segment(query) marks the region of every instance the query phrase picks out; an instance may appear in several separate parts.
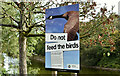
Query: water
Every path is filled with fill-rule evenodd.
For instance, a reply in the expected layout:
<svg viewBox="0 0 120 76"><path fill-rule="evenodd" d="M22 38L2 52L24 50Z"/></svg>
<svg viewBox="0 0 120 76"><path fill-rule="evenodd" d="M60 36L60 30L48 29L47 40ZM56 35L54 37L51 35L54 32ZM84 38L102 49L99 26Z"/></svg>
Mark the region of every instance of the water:
<svg viewBox="0 0 120 76"><path fill-rule="evenodd" d="M8 54L3 53L4 60L4 64L3 68L5 68L8 74L14 74L18 73L19 69L18 70L19 66L19 60L16 58L12 58L8 56L6 55Z"/></svg>
<svg viewBox="0 0 120 76"><path fill-rule="evenodd" d="M12 58L8 56L4 53L3 55L4 57L4 64L3 68L5 68L8 74L18 74L19 72L19 60L16 58ZM42 74L47 74L51 75L52 73L53 72L49 70L45 70L44 65L45 67L44 63L33 59L31 61L31 65L28 65L27 70L28 68L28 74L39 74L44 75ZM92 69L83 67L81 67L81 70L79 74L78 72L78 76L85 75L86 73L86 75L90 74L94 75L93 74L97 75L95 74L100 74L101 75L106 74L110 76L110 75L114 75L118 76L119 75L120 76L120 72L118 71L108 71L102 70L98 69L100 70L96 69ZM69 72L58 72L58 76L69 76L72 74Z"/></svg>

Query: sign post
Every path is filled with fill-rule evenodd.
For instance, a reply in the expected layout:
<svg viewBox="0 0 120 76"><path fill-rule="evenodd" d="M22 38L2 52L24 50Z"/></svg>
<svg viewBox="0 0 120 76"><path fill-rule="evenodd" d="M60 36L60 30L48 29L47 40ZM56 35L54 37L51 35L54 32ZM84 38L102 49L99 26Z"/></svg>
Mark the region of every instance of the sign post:
<svg viewBox="0 0 120 76"><path fill-rule="evenodd" d="M46 69L55 70L55 76L57 73L57 71L64 71L79 72L80 68L80 61L79 40L79 4L74 4L76 5L70 5L56 8L46 9L46 19L45 42L45 67Z"/></svg>
<svg viewBox="0 0 120 76"><path fill-rule="evenodd" d="M57 76L57 71L52 71L52 76Z"/></svg>

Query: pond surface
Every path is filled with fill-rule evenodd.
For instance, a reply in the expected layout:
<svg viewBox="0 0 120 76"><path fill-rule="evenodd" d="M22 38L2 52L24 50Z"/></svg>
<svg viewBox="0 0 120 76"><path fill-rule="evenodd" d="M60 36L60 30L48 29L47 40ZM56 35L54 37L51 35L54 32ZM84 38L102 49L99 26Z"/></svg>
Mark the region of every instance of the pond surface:
<svg viewBox="0 0 120 76"><path fill-rule="evenodd" d="M34 74L38 75L42 74L40 75L46 74L50 76L51 75L52 76L51 73L52 75L52 71L48 70L45 70L44 66L45 66L43 62L39 61L33 59L32 61L31 59L31 65L28 65L27 70L28 68L28 74ZM8 74L18 74L19 72L19 60L16 58L12 58L8 56L4 53L3 55L4 57L4 64L3 68L5 68ZM116 76L120 76L120 71L109 71L94 69L89 68L81 67L80 73L78 73L78 76L92 74L92 75L93 76L93 75L96 76L96 74L100 74L100 76L102 76L104 74L110 76L111 75ZM58 76L69 76L72 74L69 72L58 72Z"/></svg>
<svg viewBox="0 0 120 76"><path fill-rule="evenodd" d="M8 54L3 53L4 60L3 64L4 62L3 67L4 69L5 67L5 71L6 70L8 74L15 74L19 72L19 68L18 70L19 66L19 60L17 58L13 58L6 55Z"/></svg>

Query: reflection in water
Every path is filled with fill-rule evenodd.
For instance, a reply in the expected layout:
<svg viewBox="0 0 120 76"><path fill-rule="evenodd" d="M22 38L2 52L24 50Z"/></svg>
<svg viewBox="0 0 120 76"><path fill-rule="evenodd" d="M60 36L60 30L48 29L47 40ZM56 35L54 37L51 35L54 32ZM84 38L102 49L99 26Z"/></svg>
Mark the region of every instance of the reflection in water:
<svg viewBox="0 0 120 76"><path fill-rule="evenodd" d="M19 60L17 58L13 58L6 55L8 54L3 53L4 61L4 67L2 68L5 68L8 74L18 74L19 71L18 66L19 68Z"/></svg>
<svg viewBox="0 0 120 76"><path fill-rule="evenodd" d="M28 66L28 74L52 74L52 72L48 70L46 72L45 67L45 66L44 62L39 61L34 59L31 59L31 63L33 64L29 65Z"/></svg>
<svg viewBox="0 0 120 76"><path fill-rule="evenodd" d="M46 74L50 76L53 76L51 75L52 73L52 72L48 70L45 70L44 66L45 68L44 62L39 61L34 59L31 59L31 65L28 64L27 70L28 68L28 74L40 74L38 75L42 74L40 75ZM9 57L4 53L3 52L4 60L4 67L6 70L8 74L18 74L19 72L19 60L17 58L13 58ZM93 69L82 67L80 71L80 73L78 73L78 76L81 76L83 74L103 74L116 75L114 74L120 75L120 72L118 71L109 71L101 70ZM71 73L69 72L58 72L58 75L56 76L71 76Z"/></svg>

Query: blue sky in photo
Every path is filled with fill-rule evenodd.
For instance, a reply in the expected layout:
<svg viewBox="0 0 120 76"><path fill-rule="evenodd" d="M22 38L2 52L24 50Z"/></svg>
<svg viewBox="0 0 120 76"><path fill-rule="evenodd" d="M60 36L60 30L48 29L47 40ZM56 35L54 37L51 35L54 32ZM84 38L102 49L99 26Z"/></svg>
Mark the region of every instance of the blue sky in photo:
<svg viewBox="0 0 120 76"><path fill-rule="evenodd" d="M51 53L50 52L46 52L45 55L45 67L47 68L51 68Z"/></svg>
<svg viewBox="0 0 120 76"><path fill-rule="evenodd" d="M67 64L79 64L79 53L80 55L79 51L80 50L76 51L64 51L63 56L64 65L64 69L67 69ZM73 70L74 70L74 69L73 68Z"/></svg>
<svg viewBox="0 0 120 76"><path fill-rule="evenodd" d="M55 18L57 19L47 20L46 21L46 33L62 33L64 29L64 25L66 24L67 20L63 18ZM75 4L75 5L64 6L56 8L46 9L46 18L48 18L50 16L60 15L65 13L69 11L79 11L79 4Z"/></svg>

